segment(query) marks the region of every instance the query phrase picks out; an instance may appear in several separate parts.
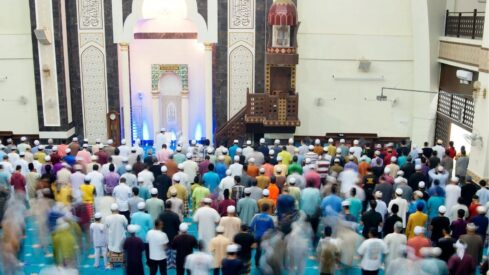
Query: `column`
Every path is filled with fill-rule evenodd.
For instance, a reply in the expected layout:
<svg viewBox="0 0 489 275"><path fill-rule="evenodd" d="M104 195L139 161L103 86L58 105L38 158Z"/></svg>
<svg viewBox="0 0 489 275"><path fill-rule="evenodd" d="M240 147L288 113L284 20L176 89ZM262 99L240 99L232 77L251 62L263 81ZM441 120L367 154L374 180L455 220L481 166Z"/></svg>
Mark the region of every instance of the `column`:
<svg viewBox="0 0 489 275"><path fill-rule="evenodd" d="M156 140L156 136L158 132L159 134L160 128L160 121L159 102L160 95L159 91L152 91L152 104L153 128L153 132L154 136L153 140Z"/></svg>
<svg viewBox="0 0 489 275"><path fill-rule="evenodd" d="M132 143L131 126L131 101L130 84L129 77L130 79L129 60L129 45L126 43L120 43L119 45L120 53L121 83L122 100L123 112L123 127L124 129L123 138L125 138L127 143Z"/></svg>
<svg viewBox="0 0 489 275"><path fill-rule="evenodd" d="M188 94L188 90L182 90L181 95L181 113L182 125L181 123L182 130L182 134L184 138L187 138L187 140L191 140L192 138L188 136L189 132L188 133L189 123L189 111Z"/></svg>
<svg viewBox="0 0 489 275"><path fill-rule="evenodd" d="M212 57L213 43L205 43L205 69L204 67L205 73L205 126L205 137L211 141L213 140L213 102L212 97L213 99L212 88L213 84L212 79L213 64L212 60L213 56Z"/></svg>

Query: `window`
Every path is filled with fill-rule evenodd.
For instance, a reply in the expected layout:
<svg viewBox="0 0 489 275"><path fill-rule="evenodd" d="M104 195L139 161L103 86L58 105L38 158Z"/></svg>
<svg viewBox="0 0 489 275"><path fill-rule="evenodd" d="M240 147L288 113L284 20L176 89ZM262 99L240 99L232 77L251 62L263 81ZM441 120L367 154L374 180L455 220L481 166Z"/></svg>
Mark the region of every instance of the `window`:
<svg viewBox="0 0 489 275"><path fill-rule="evenodd" d="M273 39L272 46L275 47L290 47L290 26L282 25L278 25L280 26L273 26Z"/></svg>

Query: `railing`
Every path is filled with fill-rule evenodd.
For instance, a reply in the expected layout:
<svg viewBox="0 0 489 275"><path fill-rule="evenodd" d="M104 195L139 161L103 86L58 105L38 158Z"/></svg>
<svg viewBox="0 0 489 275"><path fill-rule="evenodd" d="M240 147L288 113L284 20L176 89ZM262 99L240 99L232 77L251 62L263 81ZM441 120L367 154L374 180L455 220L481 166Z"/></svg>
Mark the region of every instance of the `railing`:
<svg viewBox="0 0 489 275"><path fill-rule="evenodd" d="M253 94L248 93L247 100L246 122L251 123L262 123L266 126L299 126L300 124L298 117L298 95L296 94L290 95L281 93L276 95L262 94L257 93Z"/></svg>
<svg viewBox="0 0 489 275"><path fill-rule="evenodd" d="M215 144L218 145L222 144L226 146L231 145L234 139L238 139L242 140L246 138L246 129L245 116L247 107L245 106L219 129L216 132L214 136Z"/></svg>
<svg viewBox="0 0 489 275"><path fill-rule="evenodd" d="M440 91L438 99L438 105L437 112L449 118L453 121L458 123L467 128L472 129L473 125L474 111L474 104L473 99L463 96L456 94Z"/></svg>
<svg viewBox="0 0 489 275"><path fill-rule="evenodd" d="M478 12L476 8L473 12L452 12L446 11L445 36L449 36L462 37L474 39L482 39L484 29L485 13L479 11Z"/></svg>

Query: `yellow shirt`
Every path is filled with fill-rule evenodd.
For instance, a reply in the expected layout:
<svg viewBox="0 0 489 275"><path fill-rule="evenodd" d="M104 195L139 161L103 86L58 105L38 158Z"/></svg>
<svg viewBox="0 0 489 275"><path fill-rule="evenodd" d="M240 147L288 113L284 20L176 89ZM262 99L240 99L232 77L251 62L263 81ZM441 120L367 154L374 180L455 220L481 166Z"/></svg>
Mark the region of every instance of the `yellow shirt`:
<svg viewBox="0 0 489 275"><path fill-rule="evenodd" d="M288 151L282 150L279 154L278 152L278 156L282 158L282 163L287 166L291 163L292 157L292 156Z"/></svg>
<svg viewBox="0 0 489 275"><path fill-rule="evenodd" d="M34 155L37 156L37 160L42 164L45 164L46 161L45 160L46 155L45 152L41 151L39 151ZM39 170L38 172L40 172Z"/></svg>
<svg viewBox="0 0 489 275"><path fill-rule="evenodd" d="M89 184L83 184L80 186L80 190L82 195L82 201L85 203L89 203L93 204L94 202L94 192L95 188L93 185Z"/></svg>
<svg viewBox="0 0 489 275"><path fill-rule="evenodd" d="M410 215L408 221L408 223L406 229L406 234L408 239L413 237L415 236L414 231L415 226L420 226L425 227L428 219L427 215L420 211L416 211L416 212Z"/></svg>
<svg viewBox="0 0 489 275"><path fill-rule="evenodd" d="M186 202L188 198L187 197L187 191L186 187L185 187L181 184L173 184L169 189L167 193L167 197L170 198L171 196L171 192L172 188L177 190L177 197L181 199L184 202Z"/></svg>
<svg viewBox="0 0 489 275"><path fill-rule="evenodd" d="M66 205L68 205L71 203L71 199L72 189L71 187L65 185L60 188L59 192L56 192L55 194L55 198L57 202L60 202Z"/></svg>
<svg viewBox="0 0 489 275"><path fill-rule="evenodd" d="M257 186L261 188L261 189L265 189L269 187L268 186L270 182L270 178L266 176L262 175L256 177Z"/></svg>

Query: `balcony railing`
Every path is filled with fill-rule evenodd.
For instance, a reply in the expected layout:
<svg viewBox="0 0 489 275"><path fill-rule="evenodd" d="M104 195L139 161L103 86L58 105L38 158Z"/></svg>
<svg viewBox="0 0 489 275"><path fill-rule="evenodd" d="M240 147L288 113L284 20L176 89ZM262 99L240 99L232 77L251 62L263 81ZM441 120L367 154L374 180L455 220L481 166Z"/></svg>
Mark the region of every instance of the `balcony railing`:
<svg viewBox="0 0 489 275"><path fill-rule="evenodd" d="M446 11L445 36L459 37L475 39L481 39L483 35L484 27L485 13L479 11L478 12L476 8L473 12L449 12L449 10Z"/></svg>

